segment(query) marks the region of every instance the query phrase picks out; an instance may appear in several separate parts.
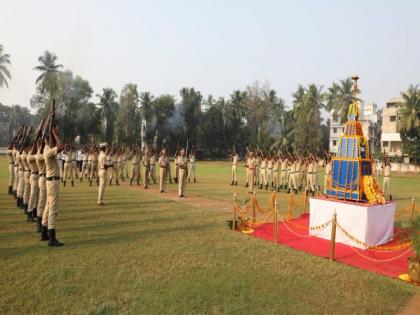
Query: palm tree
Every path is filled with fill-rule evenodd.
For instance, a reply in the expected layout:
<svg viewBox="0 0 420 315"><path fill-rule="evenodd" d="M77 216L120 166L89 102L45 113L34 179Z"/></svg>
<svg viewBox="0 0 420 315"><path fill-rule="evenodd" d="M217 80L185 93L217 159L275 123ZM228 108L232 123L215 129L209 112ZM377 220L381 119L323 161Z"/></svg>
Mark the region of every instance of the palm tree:
<svg viewBox="0 0 420 315"><path fill-rule="evenodd" d="M311 122L320 123L320 119L321 109L325 107L324 100L326 95L322 92L323 86L318 87L314 84L309 84L307 92L305 102L306 118L306 122Z"/></svg>
<svg viewBox="0 0 420 315"><path fill-rule="evenodd" d="M410 85L407 91L400 93L404 101L404 106L399 109L398 113L400 116L399 127L401 131L407 132L415 128L420 127L420 91L418 85Z"/></svg>
<svg viewBox="0 0 420 315"><path fill-rule="evenodd" d="M348 79L340 80L338 84L334 82L332 86L328 90L326 98L327 98L327 107L329 111L333 110L340 117L340 121L342 122L346 121L346 116L347 116L350 104L354 101L353 86L353 82L351 78L346 78Z"/></svg>
<svg viewBox="0 0 420 315"><path fill-rule="evenodd" d="M39 65L33 69L41 72L41 73L36 80L36 84L40 83L42 91L45 89L52 94L54 91L54 86L57 78L57 74L61 68L63 68L62 64L57 64L58 57L53 53L46 50L43 55L38 58Z"/></svg>
<svg viewBox="0 0 420 315"><path fill-rule="evenodd" d="M3 53L4 48L3 45L0 44L0 87L3 87L4 84L8 89L8 85L7 78L11 80L11 76L9 71L6 66L11 64L9 57L10 59L10 55L5 53Z"/></svg>
<svg viewBox="0 0 420 315"><path fill-rule="evenodd" d="M118 103L116 102L117 94L113 89L109 88L104 88L102 95L97 95L100 99L99 105L101 110L101 117L105 124L105 138L108 143L112 142L113 132L113 123L116 117L118 109Z"/></svg>

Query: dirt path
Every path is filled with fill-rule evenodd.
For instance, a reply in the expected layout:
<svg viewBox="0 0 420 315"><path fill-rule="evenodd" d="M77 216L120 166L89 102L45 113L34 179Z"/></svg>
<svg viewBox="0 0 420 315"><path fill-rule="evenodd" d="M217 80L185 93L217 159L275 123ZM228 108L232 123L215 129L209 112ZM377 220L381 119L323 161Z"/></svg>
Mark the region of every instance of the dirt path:
<svg viewBox="0 0 420 315"><path fill-rule="evenodd" d="M404 308L398 315L416 315L420 314L420 293L418 293L408 302Z"/></svg>

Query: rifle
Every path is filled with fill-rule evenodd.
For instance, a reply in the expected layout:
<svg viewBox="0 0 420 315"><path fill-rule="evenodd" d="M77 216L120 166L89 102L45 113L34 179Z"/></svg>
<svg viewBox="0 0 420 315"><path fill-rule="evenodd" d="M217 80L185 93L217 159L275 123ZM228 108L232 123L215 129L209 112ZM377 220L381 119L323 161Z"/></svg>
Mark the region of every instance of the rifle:
<svg viewBox="0 0 420 315"><path fill-rule="evenodd" d="M9 144L9 148L10 147L14 146L16 142L17 142L20 137L22 133L24 125L23 127L23 125L19 127L18 131L13 138Z"/></svg>
<svg viewBox="0 0 420 315"><path fill-rule="evenodd" d="M45 143L46 138L50 136L51 134L52 128L55 127L55 96L52 100L52 102L51 107L46 120L44 121L44 125L45 125L43 129L41 139L42 143L40 152L43 154Z"/></svg>

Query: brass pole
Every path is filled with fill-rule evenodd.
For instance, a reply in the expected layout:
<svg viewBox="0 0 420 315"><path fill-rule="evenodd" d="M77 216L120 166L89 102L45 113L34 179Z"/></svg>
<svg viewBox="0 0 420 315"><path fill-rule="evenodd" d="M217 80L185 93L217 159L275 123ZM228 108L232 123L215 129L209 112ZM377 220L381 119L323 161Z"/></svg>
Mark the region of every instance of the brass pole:
<svg viewBox="0 0 420 315"><path fill-rule="evenodd" d="M415 200L413 196L412 199L410 213L410 220L412 226L413 224L414 216L415 204Z"/></svg>
<svg viewBox="0 0 420 315"><path fill-rule="evenodd" d="M236 191L234 194L233 201L234 205L233 206L233 215L232 230L235 230L236 228L236 212L235 205L237 197Z"/></svg>
<svg viewBox="0 0 420 315"><path fill-rule="evenodd" d="M256 223L256 211L255 207L256 197L256 193L254 189L253 194L253 201L252 205L253 215L253 223Z"/></svg>
<svg viewBox="0 0 420 315"><path fill-rule="evenodd" d="M330 255L329 259L332 261L334 260L335 246L336 234L336 230L337 216L335 210L334 212L332 222L331 232L330 247Z"/></svg>
<svg viewBox="0 0 420 315"><path fill-rule="evenodd" d="M307 213L307 202L308 202L306 193L305 192L304 203L304 213Z"/></svg>
<svg viewBox="0 0 420 315"><path fill-rule="evenodd" d="M277 205L277 201L274 201L274 236L275 242L277 245L278 241L278 216Z"/></svg>

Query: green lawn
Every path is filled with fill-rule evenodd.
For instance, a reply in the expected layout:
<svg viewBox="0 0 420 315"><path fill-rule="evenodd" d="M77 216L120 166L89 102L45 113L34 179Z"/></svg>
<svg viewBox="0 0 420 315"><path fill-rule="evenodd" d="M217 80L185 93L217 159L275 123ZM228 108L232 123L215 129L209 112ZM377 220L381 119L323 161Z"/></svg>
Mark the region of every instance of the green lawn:
<svg viewBox="0 0 420 315"><path fill-rule="evenodd" d="M85 183L61 189L60 206L57 224L57 237L66 245L61 248L48 248L45 243L41 243L34 224L26 223L23 215L15 206L15 200L7 195L7 161L0 158L0 314L17 313L61 314L114 314L118 313L145 314L200 314L204 313L217 314L231 313L244 314L290 313L297 314L328 313L353 314L357 313L392 314L401 309L419 289L399 281L323 259L227 230L224 221L230 218L231 211L212 211L204 207L196 207L160 198L137 187L106 187L106 208L96 207L97 187L90 187ZM187 186L187 193L201 195L212 199L225 200L228 208L236 190L239 199L249 198L243 185L244 169L240 170L240 186L230 187L230 170L228 164L223 162L198 163L197 170L199 183ZM413 194L420 201L420 177L400 176L393 179L394 197L401 208L408 205ZM285 207L285 194L280 194L280 209ZM266 200L269 192L258 193L259 199ZM174 184L168 190L176 189Z"/></svg>

